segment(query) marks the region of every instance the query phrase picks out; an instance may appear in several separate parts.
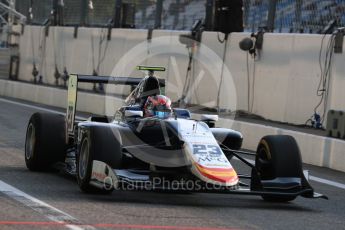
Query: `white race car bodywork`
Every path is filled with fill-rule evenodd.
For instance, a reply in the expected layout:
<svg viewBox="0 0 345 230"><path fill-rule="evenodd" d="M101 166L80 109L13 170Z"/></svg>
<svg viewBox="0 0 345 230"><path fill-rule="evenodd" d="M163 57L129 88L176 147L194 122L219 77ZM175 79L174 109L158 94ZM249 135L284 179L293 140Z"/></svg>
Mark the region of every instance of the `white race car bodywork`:
<svg viewBox="0 0 345 230"><path fill-rule="evenodd" d="M205 183L228 187L235 186L240 182L236 172L219 146L217 141L208 126L203 122L193 120L181 119L174 119L177 124L177 132L181 141L183 141L182 152L187 160L191 173ZM112 169L104 163L99 161L93 161L93 165L91 179L93 185L100 186L104 184L108 185L111 183L116 187L118 183L120 174L123 176L124 174L128 176L128 171ZM148 177L135 178L137 179L134 181L140 181L149 180ZM162 130L167 127L162 125ZM163 130L163 134L168 133Z"/></svg>
<svg viewBox="0 0 345 230"><path fill-rule="evenodd" d="M178 123L179 125L178 129L179 131L180 139L185 142L183 149L185 154L190 161L192 166L192 173L204 182L225 186L235 186L239 181L237 174L225 155L222 151L217 141L207 125L203 122L180 119Z"/></svg>

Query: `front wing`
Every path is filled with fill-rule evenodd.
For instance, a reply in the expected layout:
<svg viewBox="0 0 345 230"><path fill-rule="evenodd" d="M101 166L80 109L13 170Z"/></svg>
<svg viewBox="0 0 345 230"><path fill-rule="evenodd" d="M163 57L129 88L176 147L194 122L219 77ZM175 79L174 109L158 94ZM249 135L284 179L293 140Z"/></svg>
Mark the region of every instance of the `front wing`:
<svg viewBox="0 0 345 230"><path fill-rule="evenodd" d="M301 196L307 198L321 198L328 199L327 197L321 194L314 192L313 188L305 181L299 183L297 178L289 178L284 181L284 179L277 178L276 180L264 183L272 185L271 187L253 188L249 188L240 182L238 185L226 187L220 185L208 184L199 180L173 180L174 182L170 180L171 184L167 183L168 181L162 181L163 179L159 177L154 177L150 176L150 171L140 170L113 169L105 163L100 161L93 161L92 171L90 184L96 187L104 189L127 190L157 190L180 191L192 192L211 193L223 193L243 195L256 195L260 196L265 195L288 196ZM292 187L287 187L287 185L294 186Z"/></svg>

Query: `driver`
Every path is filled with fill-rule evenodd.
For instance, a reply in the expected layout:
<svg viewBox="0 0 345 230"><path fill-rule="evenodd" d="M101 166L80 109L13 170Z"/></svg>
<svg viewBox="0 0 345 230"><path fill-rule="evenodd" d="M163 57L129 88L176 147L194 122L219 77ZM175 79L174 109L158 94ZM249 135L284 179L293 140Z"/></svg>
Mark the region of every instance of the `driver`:
<svg viewBox="0 0 345 230"><path fill-rule="evenodd" d="M144 117L151 117L166 118L170 117L172 112L171 105L171 100L167 97L163 95L156 95L154 96L150 96L148 97L144 106Z"/></svg>

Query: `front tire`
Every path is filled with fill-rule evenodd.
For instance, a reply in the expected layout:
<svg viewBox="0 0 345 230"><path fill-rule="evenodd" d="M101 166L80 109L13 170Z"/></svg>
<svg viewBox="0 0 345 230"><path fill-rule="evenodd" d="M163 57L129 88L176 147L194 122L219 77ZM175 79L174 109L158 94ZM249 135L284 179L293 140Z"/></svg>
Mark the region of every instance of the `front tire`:
<svg viewBox="0 0 345 230"><path fill-rule="evenodd" d="M108 194L112 192L114 188L100 188L90 185L91 176L92 172L93 162L95 160L101 161L107 164L111 167L114 168L121 163L119 157L115 157L121 155L116 150L116 145L114 146L115 141L107 136L104 129L97 129L97 127L91 127L89 131L84 133L81 140L80 144L78 146L78 152L76 161L77 171L77 176L78 184L81 190L86 193L93 193Z"/></svg>
<svg viewBox="0 0 345 230"><path fill-rule="evenodd" d="M77 177L78 184L80 188L83 192L90 193L96 192L97 190L98 189L90 185L90 181L92 170L93 152L91 151L90 140L89 136L88 135L84 135L82 139L80 147L78 147L78 153L76 161Z"/></svg>
<svg viewBox="0 0 345 230"><path fill-rule="evenodd" d="M28 169L32 171L43 171L51 169L54 164L58 162L63 162L65 159L66 148L65 139L65 116L51 113L36 113L31 116L27 128L25 144L25 162Z"/></svg>
<svg viewBox="0 0 345 230"><path fill-rule="evenodd" d="M258 146L256 155L255 164L256 169L259 174L261 180L272 180L279 177L289 177L300 178L303 174L302 167L302 163L300 151L296 141L292 136L282 135L273 135L262 138ZM263 195L262 194L262 198L266 201L275 202L288 202L293 200L297 197L295 196Z"/></svg>

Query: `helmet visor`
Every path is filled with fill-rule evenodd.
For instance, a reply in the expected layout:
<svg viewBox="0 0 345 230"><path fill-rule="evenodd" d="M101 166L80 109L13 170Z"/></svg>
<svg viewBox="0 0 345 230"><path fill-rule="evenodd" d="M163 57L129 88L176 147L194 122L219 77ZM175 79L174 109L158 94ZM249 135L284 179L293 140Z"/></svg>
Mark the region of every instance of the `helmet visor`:
<svg viewBox="0 0 345 230"><path fill-rule="evenodd" d="M167 118L171 116L171 112L169 111L154 111L154 116L159 117L157 118L163 119Z"/></svg>

